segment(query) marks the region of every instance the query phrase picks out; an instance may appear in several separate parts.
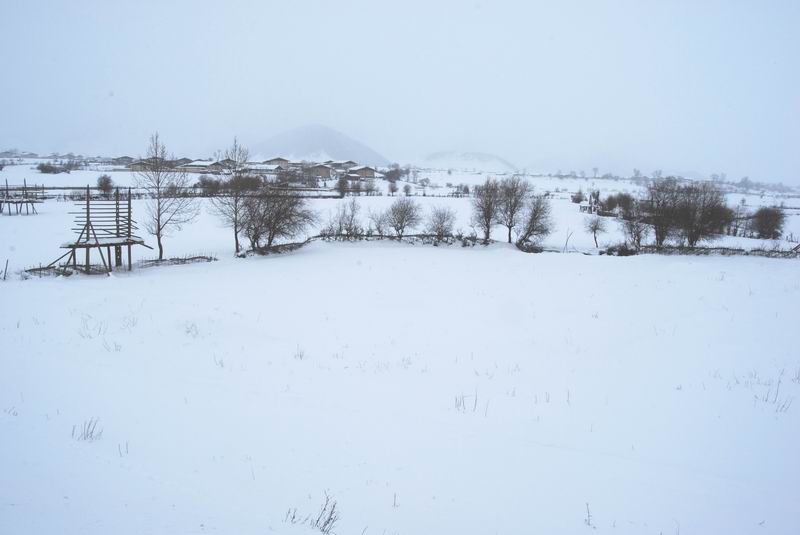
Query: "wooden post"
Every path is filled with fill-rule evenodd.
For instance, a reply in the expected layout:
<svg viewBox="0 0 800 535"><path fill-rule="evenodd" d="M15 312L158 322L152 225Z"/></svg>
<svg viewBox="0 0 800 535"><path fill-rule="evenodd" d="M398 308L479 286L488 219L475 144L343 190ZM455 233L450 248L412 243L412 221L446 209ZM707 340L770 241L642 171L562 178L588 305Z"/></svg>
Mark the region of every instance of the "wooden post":
<svg viewBox="0 0 800 535"><path fill-rule="evenodd" d="M128 206L127 231L128 247L127 245L128 259L128 271L132 271L131 248L130 241L132 234L132 219L131 196L131 190L129 187L128 192Z"/></svg>
<svg viewBox="0 0 800 535"><path fill-rule="evenodd" d="M120 206L119 189L117 188L115 192L115 202L116 224L116 229L115 233L117 238L123 237L120 226ZM115 263L117 267L121 267L122 263L122 252L121 248L118 244L115 248Z"/></svg>
<svg viewBox="0 0 800 535"><path fill-rule="evenodd" d="M88 184L86 190L86 215L87 237L87 245L88 243L88 233L91 225L90 212L90 192ZM90 248L86 246L85 251L85 268L86 274L90 274Z"/></svg>

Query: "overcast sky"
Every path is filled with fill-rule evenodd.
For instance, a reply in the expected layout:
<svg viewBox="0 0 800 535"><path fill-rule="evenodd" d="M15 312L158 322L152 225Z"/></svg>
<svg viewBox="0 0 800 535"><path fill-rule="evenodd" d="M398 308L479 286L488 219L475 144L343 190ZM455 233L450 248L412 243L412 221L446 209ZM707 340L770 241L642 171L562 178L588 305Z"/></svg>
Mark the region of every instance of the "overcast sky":
<svg viewBox="0 0 800 535"><path fill-rule="evenodd" d="M0 148L113 155L143 153L149 133L157 129L175 154L201 157L226 145L234 135L253 145L283 130L307 124L325 124L360 140L392 160L403 162L440 150L494 152L521 167L589 171L591 167L628 173L634 167L682 174L724 172L731 176L800 184L800 1L650 1L386 2L309 1L243 2L45 2L4 0L0 17L0 50L4 51L0 81Z"/></svg>

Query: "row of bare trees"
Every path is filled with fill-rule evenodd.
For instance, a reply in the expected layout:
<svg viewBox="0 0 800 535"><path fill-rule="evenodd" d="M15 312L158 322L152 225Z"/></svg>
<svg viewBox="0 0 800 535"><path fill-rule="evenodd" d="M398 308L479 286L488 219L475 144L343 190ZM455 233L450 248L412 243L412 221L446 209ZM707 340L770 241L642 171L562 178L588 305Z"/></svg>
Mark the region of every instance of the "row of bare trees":
<svg viewBox="0 0 800 535"><path fill-rule="evenodd" d="M252 176L244 171L249 160L249 151L234 138L233 144L223 152L223 161L227 163L224 172L228 178L220 184L220 190L218 194L211 197L211 203L214 211L234 232L235 248L237 254L241 251L240 234L248 240L251 250L256 251L268 250L273 246L276 239L291 238L301 233L308 226L316 221L316 214L307 207L306 198L281 188L271 188L258 178Z"/></svg>
<svg viewBox="0 0 800 535"><path fill-rule="evenodd" d="M726 205L724 193L718 184L710 182L701 182L681 183L672 177L654 179L649 183L644 198L639 201L640 211L639 218L651 225L657 247L662 247L668 239L694 247L700 242L713 239L722 234L725 227L733 219L733 210Z"/></svg>
<svg viewBox="0 0 800 535"><path fill-rule="evenodd" d="M741 220L745 219L757 237L764 239L776 239L781 236L785 215L779 207L762 207L751 214L733 210L726 203L725 194L717 182L681 182L674 177L655 178L649 184L640 199L624 193L610 196L597 205L606 212L616 211L621 218L620 222L628 245L638 250L652 232L655 246L660 248L670 242L694 248L701 242L717 239L727 231L736 234ZM605 220L597 214L586 219L586 230L593 234L597 247L597 235L606 231Z"/></svg>
<svg viewBox="0 0 800 535"><path fill-rule="evenodd" d="M413 199L406 197L399 197L385 210L368 211L365 224L361 217L361 206L355 198L340 202L321 232L321 236L336 238L359 238L364 236L393 237L401 238L416 229L422 228L424 233L440 241L453 237L456 219L456 213L448 207L438 206L432 207L428 215L424 216L421 206Z"/></svg>
<svg viewBox="0 0 800 535"><path fill-rule="evenodd" d="M501 180L487 179L484 184L474 187L472 224L482 232L484 242L489 242L493 225L506 226L508 243L512 243L512 235L516 234L516 245L523 249L538 245L541 240L552 232L554 228L549 199L543 195L534 195L532 185L518 175Z"/></svg>
<svg viewBox="0 0 800 535"><path fill-rule="evenodd" d="M249 151L234 138L233 144L224 151L225 173L227 178L216 186L217 190L211 201L214 212L233 230L236 253L241 251L240 235L249 240L250 248L257 251L272 247L275 240L295 236L315 221L315 215L307 206L306 199L283 189L267 187L263 181L244 172L249 156ZM146 155L146 165L136 173L137 186L145 192L147 200L146 206L147 214L144 227L157 241L160 261L164 258L163 240L172 232L193 221L199 213L199 206L195 197L184 194L190 185L188 176L169 163L172 159L157 132L151 136Z"/></svg>

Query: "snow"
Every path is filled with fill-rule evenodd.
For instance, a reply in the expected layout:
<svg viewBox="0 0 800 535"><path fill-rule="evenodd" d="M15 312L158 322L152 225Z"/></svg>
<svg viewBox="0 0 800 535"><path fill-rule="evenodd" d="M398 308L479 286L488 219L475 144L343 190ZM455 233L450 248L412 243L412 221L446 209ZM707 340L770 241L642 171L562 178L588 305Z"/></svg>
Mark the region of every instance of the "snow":
<svg viewBox="0 0 800 535"><path fill-rule="evenodd" d="M108 278L15 280L2 284L0 404L0 533L314 533L310 528L284 522L288 510L315 515L326 491L342 511L336 533L586 533L586 507L598 533L797 533L799 407L780 408L800 395L795 329L799 287L796 262L758 258L612 257L554 254L525 255L505 245L469 248L373 243L317 243L291 254L121 273ZM72 429L96 417L103 437L91 442L72 439Z"/></svg>
<svg viewBox="0 0 800 535"><path fill-rule="evenodd" d="M309 526L285 521L290 510L300 518L316 514L326 493L335 499L342 516L334 531L339 534L456 533L797 533L800 356L795 335L800 287L797 261L746 257L600 257L570 192L600 188L603 194L637 189L631 182L534 177L537 192L550 191L556 230L543 245L571 251L585 254L525 254L504 243L470 247L379 242L315 243L287 255L234 259L232 237L202 200L200 218L165 239L166 255L215 254L218 262L113 273L111 277L19 279L18 270L52 261L71 235L73 203L47 200L35 216L0 216L0 268L9 258L9 278L0 289L0 533L315 533ZM470 198L439 197L448 187L413 188L425 214L435 205L455 210L457 228L470 233ZM95 183L97 169L62 175L37 175L49 185ZM795 205L796 198L730 194L729 203ZM307 233L315 235L341 200L312 199L320 222ZM103 436L93 441L75 440L73 431L95 417ZM358 198L362 217L395 201L385 195ZM726 236L714 244L749 248L771 246L771 242ZM622 241L620 229L611 220L600 247ZM0 171L13 184L30 175L22 165ZM787 231L800 236L800 210L788 209ZM472 174L437 171L430 176L458 183ZM134 201L134 219L144 218L143 201ZM131 172L113 172L117 184L133 178ZM502 242L507 229L495 226L492 236Z"/></svg>
<svg viewBox="0 0 800 535"><path fill-rule="evenodd" d="M37 206L38 216L8 216L0 213L0 264L9 259L9 272L47 264L62 254L59 246L75 237L70 230L74 216L67 213L76 209L73 202L51 200ZM219 218L214 215L207 200L200 199L201 209L199 218L184 230L171 233L164 241L167 256L179 256L195 254L214 254L221 257L233 256L234 243L231 230L222 226ZM577 204L571 202L567 192L552 195L553 216L556 223L554 233L545 239L541 245L550 249L563 250L566 244L569 252L597 253L592 237L584 228L587 214L580 212ZM449 207L456 213L456 229L467 235L474 231L471 221L471 198L422 196L421 190L413 197L421 206L425 217L435 205ZM761 240L739 237L725 236L711 243L716 246L734 247L750 249L776 246L785 249L795 246L796 242ZM333 199L310 199L310 205L318 215L318 222L302 238L317 234L330 218L341 201ZM363 223L370 211L384 210L398 197L384 196L358 197ZM624 238L620 225L610 218L607 232L597 237L601 249L622 242ZM788 213L786 232L800 237L800 210ZM146 213L143 200L133 200L133 218L141 224ZM493 239L504 242L507 238L507 228L495 225L492 232ZM148 245L155 246L155 240L141 230L140 234ZM152 252L140 250L134 258L151 257Z"/></svg>
<svg viewBox="0 0 800 535"><path fill-rule="evenodd" d="M427 155L420 163L423 167L467 171L490 172L514 172L518 169L514 164L496 155L486 153L472 152L443 151Z"/></svg>
<svg viewBox="0 0 800 535"><path fill-rule="evenodd" d="M278 156L286 158L299 160L318 161L351 159L360 162L372 165L388 165L389 161L370 147L338 131L322 125L308 125L279 133L266 140L251 146L250 153L263 159Z"/></svg>

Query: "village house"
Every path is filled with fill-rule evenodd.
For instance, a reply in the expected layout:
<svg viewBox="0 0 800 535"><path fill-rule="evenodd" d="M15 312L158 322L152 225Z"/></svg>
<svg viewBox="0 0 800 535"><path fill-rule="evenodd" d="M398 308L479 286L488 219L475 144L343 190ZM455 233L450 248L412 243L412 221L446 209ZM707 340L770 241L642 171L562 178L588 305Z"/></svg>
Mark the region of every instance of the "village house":
<svg viewBox="0 0 800 535"><path fill-rule="evenodd" d="M288 169L290 163L288 159L280 157L277 157L264 161L263 164L270 165L279 165L284 169Z"/></svg>
<svg viewBox="0 0 800 535"><path fill-rule="evenodd" d="M146 158L132 161L131 163L126 166L129 170L139 172L148 170L160 165L160 159L156 158Z"/></svg>
<svg viewBox="0 0 800 535"><path fill-rule="evenodd" d="M356 166L348 169L347 176L356 176L360 179L364 179L375 178L377 173L375 169L369 166Z"/></svg>
<svg viewBox="0 0 800 535"><path fill-rule="evenodd" d="M329 165L321 164L314 164L309 166L304 169L304 176L311 178L315 178L323 180L329 180L334 177L334 173L333 169Z"/></svg>
<svg viewBox="0 0 800 535"><path fill-rule="evenodd" d="M341 172L345 172L349 169L358 165L357 162L350 160L341 160L335 161L333 160L329 160L323 163L330 166L334 169Z"/></svg>
<svg viewBox="0 0 800 535"><path fill-rule="evenodd" d="M209 160L196 160L179 166L176 168L180 171L188 173L204 173L219 174L223 169L222 163Z"/></svg>
<svg viewBox="0 0 800 535"><path fill-rule="evenodd" d="M244 169L245 173L255 176L259 176L269 180L273 180L277 178L278 174L285 170L281 165L275 165L252 162L246 165Z"/></svg>
<svg viewBox="0 0 800 535"><path fill-rule="evenodd" d="M188 158L182 158L175 160L172 162L175 167L185 165L192 162L192 160Z"/></svg>
<svg viewBox="0 0 800 535"><path fill-rule="evenodd" d="M135 161L134 158L126 156L122 156L120 157L112 158L110 163L113 165L122 166L128 166Z"/></svg>

